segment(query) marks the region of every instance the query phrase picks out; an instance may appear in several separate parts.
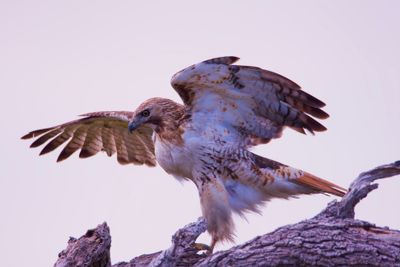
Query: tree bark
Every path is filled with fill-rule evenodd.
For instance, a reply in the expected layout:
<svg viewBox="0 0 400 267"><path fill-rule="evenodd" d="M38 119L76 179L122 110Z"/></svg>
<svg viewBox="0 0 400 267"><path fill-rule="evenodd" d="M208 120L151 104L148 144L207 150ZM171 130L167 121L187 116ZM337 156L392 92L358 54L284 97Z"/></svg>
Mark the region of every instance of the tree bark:
<svg viewBox="0 0 400 267"><path fill-rule="evenodd" d="M326 208L313 218L291 225L284 226L274 231L227 250L218 252L208 256L195 248L194 243L198 236L206 230L206 221L201 218L196 222L187 225L173 234L171 247L166 250L139 256L128 262L117 263L111 267L149 266L153 267L170 266L400 266L400 231L378 226L368 222L354 219L354 207L371 191L378 188L378 184L372 184L375 180L400 174L400 160L391 164L384 165L359 175L350 187L349 192L339 201L332 201ZM95 267L110 266L110 253L111 237L107 225L103 223L77 240L71 238L67 248L59 254L59 258L54 266L59 267L76 266Z"/></svg>
<svg viewBox="0 0 400 267"><path fill-rule="evenodd" d="M111 238L109 228L105 222L104 224L99 225L94 229L88 230L83 236L78 239L72 237L69 239L67 248L59 253L57 262L54 265L54 267L84 266L97 267L107 267L111 266L110 254Z"/></svg>

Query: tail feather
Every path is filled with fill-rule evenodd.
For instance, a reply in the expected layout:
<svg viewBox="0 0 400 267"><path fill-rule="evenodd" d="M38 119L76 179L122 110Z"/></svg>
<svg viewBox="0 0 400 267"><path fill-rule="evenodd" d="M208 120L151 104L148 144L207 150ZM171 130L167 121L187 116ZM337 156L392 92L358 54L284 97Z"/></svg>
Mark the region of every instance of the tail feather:
<svg viewBox="0 0 400 267"><path fill-rule="evenodd" d="M323 179L306 172L303 173L305 174L293 180L294 183L304 186L308 187L318 192L326 193L342 197L346 194L347 190L346 189L326 180Z"/></svg>
<svg viewBox="0 0 400 267"><path fill-rule="evenodd" d="M286 198L301 194L326 193L341 197L344 196L347 191L346 189L326 180L315 176L309 173L266 158L260 156L253 153L251 153L254 164L267 178L257 180L262 188L263 187L272 197L281 197Z"/></svg>

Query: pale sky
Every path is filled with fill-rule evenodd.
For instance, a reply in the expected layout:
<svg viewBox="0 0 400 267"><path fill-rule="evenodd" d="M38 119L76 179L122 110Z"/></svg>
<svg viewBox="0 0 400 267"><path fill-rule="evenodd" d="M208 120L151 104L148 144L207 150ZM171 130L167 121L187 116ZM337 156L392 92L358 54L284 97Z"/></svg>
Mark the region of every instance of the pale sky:
<svg viewBox="0 0 400 267"><path fill-rule="evenodd" d="M241 57L240 64L257 66L277 72L297 82L307 91L327 103L326 111L332 116L323 123L329 128L327 132L306 136L287 130L281 139L255 149L258 154L302 169L346 187L361 172L399 159L400 113L400 1L207 1L196 2L186 1L10 1L0 0L0 68L2 147L0 171L0 248L3 266L52 266L59 252L66 247L69 236L79 237L88 229L106 221L111 228L112 240L111 256L114 263L169 247L172 233L182 226L195 220L201 215L196 187L190 183L181 184L158 167L120 166L115 159L102 155L83 160L76 155L61 163L56 163L57 152L38 158L39 149L29 149L30 142L19 140L21 136L31 130L47 127L74 119L81 113L104 110L133 110L144 100L158 95L180 101L168 82L175 72L194 63L217 56L235 55ZM263 215L249 215L247 221L235 217L238 244L281 226L313 216L335 198L315 195L289 201L273 200L263 210ZM357 207L356 218L399 229L398 193L400 189L400 177L379 181L380 187ZM204 234L199 241L209 243L209 237ZM216 249L228 249L233 244L224 244Z"/></svg>

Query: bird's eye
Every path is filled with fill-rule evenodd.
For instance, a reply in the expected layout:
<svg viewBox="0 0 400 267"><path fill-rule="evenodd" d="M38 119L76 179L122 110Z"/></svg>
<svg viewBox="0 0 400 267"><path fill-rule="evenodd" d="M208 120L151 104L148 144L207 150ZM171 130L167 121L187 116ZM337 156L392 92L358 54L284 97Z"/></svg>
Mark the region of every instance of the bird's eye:
<svg viewBox="0 0 400 267"><path fill-rule="evenodd" d="M146 117L148 117L150 115L150 111L146 109L147 110L145 110L141 112L141 116Z"/></svg>

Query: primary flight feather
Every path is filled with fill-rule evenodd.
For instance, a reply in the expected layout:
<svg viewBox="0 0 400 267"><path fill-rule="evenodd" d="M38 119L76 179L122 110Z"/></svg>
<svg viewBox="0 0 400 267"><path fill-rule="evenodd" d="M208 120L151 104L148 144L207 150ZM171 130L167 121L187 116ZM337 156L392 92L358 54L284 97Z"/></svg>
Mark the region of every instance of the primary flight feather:
<svg viewBox="0 0 400 267"><path fill-rule="evenodd" d="M110 156L116 153L118 162L122 164L144 164L155 167L156 162L168 173L179 179L192 180L198 188L203 216L207 220L208 230L212 236L211 251L218 241L232 240L234 228L232 218L232 212L240 214L249 211L258 212L260 206L272 198L288 198L301 194L326 193L342 197L347 191L343 188L306 172L257 155L249 151L248 147L267 143L272 139L280 137L285 126L304 134L306 130L312 133L327 129L315 119L324 119L329 116L321 109L325 104L320 100L305 92L294 82L276 73L250 66L232 65L239 59L235 57L223 57L207 60L184 69L173 76L171 82L172 86L182 98L184 105L162 98L152 98L142 103L134 112L122 111L95 112L82 115L84 118L49 128L33 131L22 137L22 139L37 138L30 147L36 147L46 143L40 154L48 153L67 142L56 161L64 160L80 149L79 157L86 158L103 151Z"/></svg>

